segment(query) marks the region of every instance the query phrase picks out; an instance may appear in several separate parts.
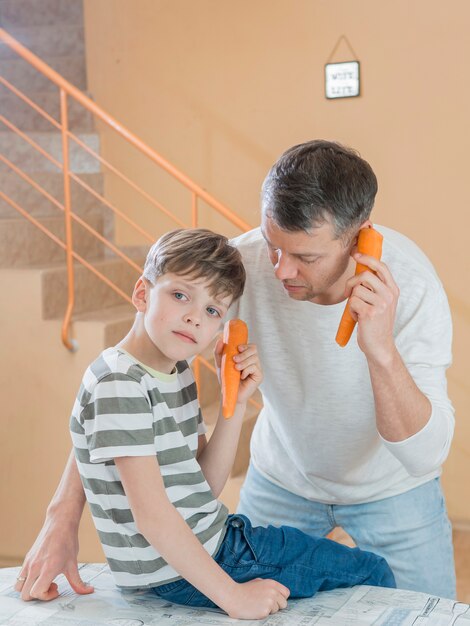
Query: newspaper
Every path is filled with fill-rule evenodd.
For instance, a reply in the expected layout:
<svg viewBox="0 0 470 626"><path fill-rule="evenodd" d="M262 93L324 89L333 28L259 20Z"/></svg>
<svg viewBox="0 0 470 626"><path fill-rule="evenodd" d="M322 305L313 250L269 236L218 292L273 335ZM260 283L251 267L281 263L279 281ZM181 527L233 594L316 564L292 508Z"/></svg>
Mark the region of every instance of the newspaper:
<svg viewBox="0 0 470 626"><path fill-rule="evenodd" d="M313 598L289 601L287 608L263 620L236 620L217 610L191 608L162 601L149 591L122 592L117 589L107 566L103 564L80 565L81 577L96 588L93 594L80 596L73 592L63 576L56 578L61 594L56 600L46 603L35 601L24 603L13 589L20 568L11 568L0 570L0 626L145 626L224 626L235 624L246 626L368 626L470 626L470 605L421 593L364 586L318 593Z"/></svg>

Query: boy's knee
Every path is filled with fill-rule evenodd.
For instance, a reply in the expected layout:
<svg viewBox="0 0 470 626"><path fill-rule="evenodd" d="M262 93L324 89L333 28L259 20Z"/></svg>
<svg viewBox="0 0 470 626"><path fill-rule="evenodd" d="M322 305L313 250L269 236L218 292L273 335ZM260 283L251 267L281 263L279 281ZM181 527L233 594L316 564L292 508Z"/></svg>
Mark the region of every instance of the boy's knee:
<svg viewBox="0 0 470 626"><path fill-rule="evenodd" d="M377 563L376 567L373 572L375 583L376 586L392 588L396 588L396 583L394 575L391 569L386 560L382 557L377 556Z"/></svg>

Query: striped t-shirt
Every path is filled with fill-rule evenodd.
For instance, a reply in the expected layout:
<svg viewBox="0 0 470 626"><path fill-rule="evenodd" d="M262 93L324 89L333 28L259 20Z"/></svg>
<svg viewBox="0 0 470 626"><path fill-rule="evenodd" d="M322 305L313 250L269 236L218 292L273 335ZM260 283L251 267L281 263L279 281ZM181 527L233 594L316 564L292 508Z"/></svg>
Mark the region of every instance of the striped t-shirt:
<svg viewBox="0 0 470 626"><path fill-rule="evenodd" d="M106 350L86 370L72 411L70 426L75 455L84 490L105 555L117 585L126 588L139 588L156 586L179 579L179 575L146 540L138 531L114 461L115 457L156 455L168 497L210 555L214 555L223 539L228 509L215 499L196 459L199 435L205 432L192 371L186 362L178 362L174 374L165 374L151 370L120 349L114 347Z"/></svg>

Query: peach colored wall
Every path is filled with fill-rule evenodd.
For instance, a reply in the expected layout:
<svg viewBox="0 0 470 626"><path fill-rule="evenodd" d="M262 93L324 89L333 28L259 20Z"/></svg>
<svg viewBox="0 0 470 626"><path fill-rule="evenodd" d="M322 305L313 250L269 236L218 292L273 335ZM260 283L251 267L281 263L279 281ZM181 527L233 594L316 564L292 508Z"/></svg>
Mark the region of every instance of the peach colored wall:
<svg viewBox="0 0 470 626"><path fill-rule="evenodd" d="M390 2L371 0L240 0L233 2L214 0L85 0L89 87L96 100L171 161L255 226L258 222L258 190L269 165L287 146L315 137L335 139L357 148L376 170L380 185L374 219L406 233L423 248L434 262L448 292L455 323L455 361L449 376L450 392L457 410L457 430L453 449L445 471L445 484L451 515L458 520L470 520L470 500L463 497L470 468L470 397L466 376L470 339L470 312L468 248L469 216L467 200L470 83L468 79L470 4L465 0L454 0L450 5L436 0L397 0ZM323 96L323 67L341 34L346 34L361 62L362 96L356 99L328 101ZM103 132L104 151L189 221L189 196L171 186L166 179L122 149L108 131ZM172 226L108 178L106 192L156 234ZM204 225L233 233L226 223L202 211ZM137 243L137 239L118 223L117 234L122 243ZM342 44L333 60L350 60L351 53Z"/></svg>

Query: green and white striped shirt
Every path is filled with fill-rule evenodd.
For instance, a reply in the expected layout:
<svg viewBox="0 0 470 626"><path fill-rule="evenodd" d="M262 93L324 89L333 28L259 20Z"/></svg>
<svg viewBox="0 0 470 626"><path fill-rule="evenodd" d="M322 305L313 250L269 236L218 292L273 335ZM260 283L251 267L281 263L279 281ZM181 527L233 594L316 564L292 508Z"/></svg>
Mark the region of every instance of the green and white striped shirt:
<svg viewBox="0 0 470 626"><path fill-rule="evenodd" d="M205 432L192 371L186 362L177 362L175 373L165 374L151 370L120 349L112 347L106 350L86 370L71 414L70 427L77 464L86 495L105 555L117 585L126 588L140 588L156 586L179 579L179 575L146 540L138 531L114 461L115 457L156 455L168 497L210 555L214 556L223 539L228 509L215 499L196 459L199 435Z"/></svg>

